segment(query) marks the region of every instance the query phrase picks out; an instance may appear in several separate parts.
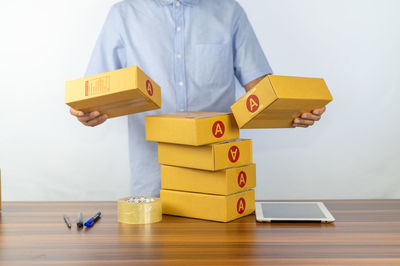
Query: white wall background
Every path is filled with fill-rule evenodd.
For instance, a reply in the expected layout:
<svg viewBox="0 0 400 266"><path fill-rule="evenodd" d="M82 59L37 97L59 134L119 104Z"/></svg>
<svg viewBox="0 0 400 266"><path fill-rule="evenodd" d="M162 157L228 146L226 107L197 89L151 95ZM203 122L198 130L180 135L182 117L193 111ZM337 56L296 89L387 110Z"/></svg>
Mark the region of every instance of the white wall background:
<svg viewBox="0 0 400 266"><path fill-rule="evenodd" d="M400 2L395 0L243 0L239 1L247 12L267 56L276 74L320 77L324 77L335 99L329 106L324 119L315 127L308 129L254 130L243 131L241 136L254 138L254 158L257 165L257 199L322 199L345 198L400 198L400 130L398 100L400 96L400 18L398 14ZM129 174L127 143L127 127L125 118L116 118L97 128L85 128L68 115L68 108L64 104L64 82L83 75L96 39L109 8L116 0L69 0L61 1L39 0L2 1L0 13L0 165L3 173L2 184L3 200L114 200L129 194Z"/></svg>

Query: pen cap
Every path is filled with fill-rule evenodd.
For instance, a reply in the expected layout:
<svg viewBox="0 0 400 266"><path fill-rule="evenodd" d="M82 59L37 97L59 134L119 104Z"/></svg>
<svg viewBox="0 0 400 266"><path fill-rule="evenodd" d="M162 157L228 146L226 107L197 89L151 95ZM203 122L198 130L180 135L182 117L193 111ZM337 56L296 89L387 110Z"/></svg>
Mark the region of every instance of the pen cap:
<svg viewBox="0 0 400 266"><path fill-rule="evenodd" d="M95 221L97 221L100 217L101 216L101 212L100 211L98 212L92 217L87 220L84 224L86 227L90 227L94 225Z"/></svg>
<svg viewBox="0 0 400 266"><path fill-rule="evenodd" d="M84 223L85 227L90 227L94 225L94 221L93 217L89 219Z"/></svg>
<svg viewBox="0 0 400 266"><path fill-rule="evenodd" d="M78 226L81 227L83 226L83 218L82 213L78 213L77 217L77 221L76 221Z"/></svg>

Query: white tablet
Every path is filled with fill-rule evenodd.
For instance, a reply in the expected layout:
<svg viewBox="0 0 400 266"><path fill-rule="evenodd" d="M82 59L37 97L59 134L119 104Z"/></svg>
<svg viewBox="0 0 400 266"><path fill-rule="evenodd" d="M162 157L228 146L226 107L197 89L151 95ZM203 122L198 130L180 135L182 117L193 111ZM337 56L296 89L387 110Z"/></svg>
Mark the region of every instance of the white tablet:
<svg viewBox="0 0 400 266"><path fill-rule="evenodd" d="M335 221L335 219L322 202L256 202L255 205L256 216L256 220L260 222L287 221L299 221L320 222L324 222L326 223Z"/></svg>

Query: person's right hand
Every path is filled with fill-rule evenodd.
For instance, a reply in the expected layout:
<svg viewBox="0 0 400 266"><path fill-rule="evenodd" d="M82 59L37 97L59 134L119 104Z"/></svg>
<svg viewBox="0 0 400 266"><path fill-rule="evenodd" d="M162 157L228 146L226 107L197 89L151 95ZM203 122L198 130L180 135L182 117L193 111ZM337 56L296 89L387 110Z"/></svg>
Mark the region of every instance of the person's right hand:
<svg viewBox="0 0 400 266"><path fill-rule="evenodd" d="M80 122L86 126L94 127L103 123L108 119L106 118L108 118L106 114L101 114L100 112L96 111L91 112L89 113L85 113L81 111L76 110L72 108L70 110L71 115L75 116Z"/></svg>

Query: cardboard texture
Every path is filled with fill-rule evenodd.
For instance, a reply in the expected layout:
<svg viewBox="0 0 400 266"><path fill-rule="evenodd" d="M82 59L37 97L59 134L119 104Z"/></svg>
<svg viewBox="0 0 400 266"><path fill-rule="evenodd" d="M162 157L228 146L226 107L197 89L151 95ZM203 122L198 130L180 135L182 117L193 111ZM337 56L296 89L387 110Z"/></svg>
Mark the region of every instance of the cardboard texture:
<svg viewBox="0 0 400 266"><path fill-rule="evenodd" d="M164 143L158 143L158 153L159 163L163 165L168 165L185 167L206 170L215 171L233 167L246 165L252 163L252 141L248 139L237 139L229 141L200 146L194 146Z"/></svg>
<svg viewBox="0 0 400 266"><path fill-rule="evenodd" d="M247 190L256 186L256 165L254 164L244 166L231 168L219 171L209 171L186 168L173 166L161 165L161 185L162 189L176 190L221 195L227 195Z"/></svg>
<svg viewBox="0 0 400 266"><path fill-rule="evenodd" d="M145 117L146 139L150 141L190 145L198 146L232 139L239 138L239 129L232 114L228 113L198 112L180 112L172 114L164 114L149 116Z"/></svg>
<svg viewBox="0 0 400 266"><path fill-rule="evenodd" d="M160 194L162 202L162 210L164 214L188 217L223 222L228 222L233 220L250 214L254 212L255 204L255 195L254 190L251 189L246 191L226 196L197 193L168 190L161 190Z"/></svg>
<svg viewBox="0 0 400 266"><path fill-rule="evenodd" d="M150 78L137 66L135 66L86 77L66 82L66 86L65 103L75 109L85 112L98 111L101 113L107 114L109 118L152 110L161 108L161 90L159 85Z"/></svg>
<svg viewBox="0 0 400 266"><path fill-rule="evenodd" d="M303 113L312 111L317 108L321 108L328 104L333 99L323 79L269 75L262 80L235 103L230 107L240 128L290 128L294 119Z"/></svg>

